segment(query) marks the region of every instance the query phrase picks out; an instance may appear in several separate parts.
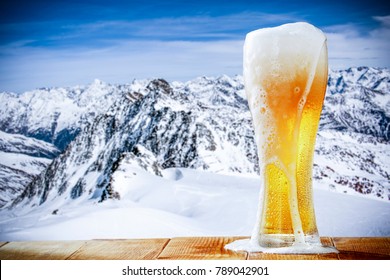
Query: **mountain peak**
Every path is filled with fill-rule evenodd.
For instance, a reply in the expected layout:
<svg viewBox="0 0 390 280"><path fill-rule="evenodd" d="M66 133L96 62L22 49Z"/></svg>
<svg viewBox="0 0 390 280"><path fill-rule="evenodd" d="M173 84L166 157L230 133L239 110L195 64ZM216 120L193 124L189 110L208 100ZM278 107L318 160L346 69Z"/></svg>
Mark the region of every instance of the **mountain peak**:
<svg viewBox="0 0 390 280"><path fill-rule="evenodd" d="M151 91L155 91L160 92L166 94L170 94L174 91L173 90L170 84L165 80L160 78L161 79L155 79L150 82L147 86L147 89Z"/></svg>
<svg viewBox="0 0 390 280"><path fill-rule="evenodd" d="M96 77L92 83L94 85L101 85L104 83L99 79L97 78Z"/></svg>

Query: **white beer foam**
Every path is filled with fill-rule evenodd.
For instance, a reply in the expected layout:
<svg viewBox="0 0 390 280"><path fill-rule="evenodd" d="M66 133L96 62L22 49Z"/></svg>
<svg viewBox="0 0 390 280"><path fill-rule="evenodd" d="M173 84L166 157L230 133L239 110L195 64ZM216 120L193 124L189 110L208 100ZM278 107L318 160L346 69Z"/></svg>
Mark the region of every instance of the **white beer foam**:
<svg viewBox="0 0 390 280"><path fill-rule="evenodd" d="M258 77L266 77L270 75L277 78L284 79L294 79L290 76L298 69L309 66L317 61L322 46L326 40L326 38L322 31L312 25L302 22L287 24L272 28L265 28L253 31L247 34L244 47L244 78L249 81L254 80ZM283 61L283 69L281 69L281 61Z"/></svg>
<svg viewBox="0 0 390 280"><path fill-rule="evenodd" d="M297 243L291 246L287 247L269 248L263 247L254 242L250 239L241 239L243 240L238 240L231 243L225 246L225 248L234 251L246 251L250 253L256 252L260 252L274 254L319 254L338 253L339 251L333 247L328 247L321 244L317 244Z"/></svg>
<svg viewBox="0 0 390 280"><path fill-rule="evenodd" d="M273 28L266 28L253 31L247 34L244 47L244 75L245 89L251 111L256 137L256 143L259 150L269 145L268 137L272 138L277 132L272 130L273 117L269 109L266 104L266 91L261 85L268 80L293 81L295 78L295 73L304 68L310 75L306 88L302 89L297 88L294 92L304 91L298 109L302 110L305 103L308 92L311 86L320 53L326 40L325 35L317 28L307 23L299 22L297 23L287 24ZM259 153L259 158L260 162L265 162L263 155Z"/></svg>

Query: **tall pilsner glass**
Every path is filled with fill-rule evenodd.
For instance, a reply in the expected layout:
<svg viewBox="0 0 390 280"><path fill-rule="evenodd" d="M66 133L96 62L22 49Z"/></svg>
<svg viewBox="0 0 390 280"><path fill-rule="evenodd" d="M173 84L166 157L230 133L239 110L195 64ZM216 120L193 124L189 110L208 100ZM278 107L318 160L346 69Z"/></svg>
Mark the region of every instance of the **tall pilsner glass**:
<svg viewBox="0 0 390 280"><path fill-rule="evenodd" d="M253 121L260 166L262 188L258 213L258 219L250 241L241 241L228 245L227 248L239 250L290 253L322 253L335 252L334 248L325 248L321 244L316 224L312 188L312 173L314 146L327 83L328 71L326 37L318 28L306 23L292 23L273 28L260 29L247 34L244 47L244 75L245 89Z"/></svg>

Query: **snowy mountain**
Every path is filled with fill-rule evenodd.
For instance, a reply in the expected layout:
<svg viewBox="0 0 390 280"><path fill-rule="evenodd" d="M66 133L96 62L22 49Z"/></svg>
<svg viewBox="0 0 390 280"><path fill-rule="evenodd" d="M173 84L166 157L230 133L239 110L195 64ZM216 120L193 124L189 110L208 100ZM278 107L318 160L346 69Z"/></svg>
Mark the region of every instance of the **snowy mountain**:
<svg viewBox="0 0 390 280"><path fill-rule="evenodd" d="M340 131L347 131L360 133L373 136L379 140L384 140L388 142L390 139L390 102L389 96L390 90L390 77L388 69L379 69L364 67L360 67L337 71L330 71L328 86L328 93L325 100L323 112L321 116L321 129L330 128Z"/></svg>
<svg viewBox="0 0 390 280"><path fill-rule="evenodd" d="M51 144L43 141L17 134L10 134L0 131L0 203L0 207L4 206L7 202L12 200L23 192L27 184L32 181L32 179L45 169L59 153L59 150Z"/></svg>
<svg viewBox="0 0 390 280"><path fill-rule="evenodd" d="M140 168L156 175L161 175L165 169L181 167L226 174L256 174L259 170L251 120L243 88L242 77L223 77L216 78L202 77L185 83L175 82L170 84L164 80L142 81L124 86L108 85L97 81L82 90L68 89L39 90L21 95L31 97L29 101L17 106L24 98L4 93L3 101L12 104L11 108L18 107L23 116L19 118L16 110L1 108L2 112L8 112L8 119L2 114L1 129L11 132L20 132L42 139L41 134L50 135L44 140L55 143L59 147L68 147L41 174L28 184L23 193L12 202L11 208L27 205L23 210L52 201L62 205L73 201L119 199L125 195L127 187L120 183L135 175L120 173L129 166ZM390 105L389 70L362 67L339 71L330 71L329 85L322 115L316 149L314 172L315 183L338 192L357 193L373 198L390 200L389 110ZM57 102L51 101L45 106L42 100L51 98L50 91L64 99ZM75 135L78 130L78 135L73 141L60 135ZM38 109L47 108L46 116ZM68 102L69 106L61 106L62 102ZM47 117L57 114L57 118Z"/></svg>
<svg viewBox="0 0 390 280"><path fill-rule="evenodd" d="M20 194L31 181L48 166L55 157L59 155L83 128L87 124L92 122L96 116L103 113L116 99L126 93L135 91L147 81L135 81L131 84L115 86L106 84L97 80L87 86L78 86L70 88L44 88L26 92L22 94L0 92L0 100L2 105L0 108L0 208Z"/></svg>
<svg viewBox="0 0 390 280"><path fill-rule="evenodd" d="M145 87L146 94L135 102L127 95L122 96L103 114L95 119L92 124L87 124L85 128L59 157L54 160L41 176L28 185L23 195L13 202L17 204L26 197L29 204L38 205L58 197L75 199L81 197L94 198L101 200L111 197L118 197L120 193L114 188L113 175L122 163L130 160L137 162L142 166L155 166L152 170L156 175L162 169L173 167L184 167L205 169L217 172L254 172L257 165L253 137L249 114L245 100L236 93L237 88L231 86L225 91L219 90L218 95L214 94L200 98L187 87L183 87L183 91L173 90L165 80L154 80ZM228 77L221 77L218 82L203 79L205 84L212 83L219 89L223 83L229 82Z"/></svg>
<svg viewBox="0 0 390 280"><path fill-rule="evenodd" d="M0 130L5 132L21 134L54 144L58 149L63 150L74 138L83 127L87 123L91 122L97 116L102 113L118 98L125 93L132 92L137 89L142 81L137 81L132 84L116 86L107 84L96 79L94 82L87 86L78 86L70 88L44 88L26 92L21 94L10 93L6 92L0 93Z"/></svg>

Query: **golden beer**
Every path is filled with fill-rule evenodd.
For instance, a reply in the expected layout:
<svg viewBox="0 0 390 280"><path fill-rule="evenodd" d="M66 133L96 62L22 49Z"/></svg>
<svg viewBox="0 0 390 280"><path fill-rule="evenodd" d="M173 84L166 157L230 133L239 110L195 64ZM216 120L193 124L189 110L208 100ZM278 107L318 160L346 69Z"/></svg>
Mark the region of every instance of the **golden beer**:
<svg viewBox="0 0 390 280"><path fill-rule="evenodd" d="M261 29L249 33L246 38L244 48L244 82L254 126L259 158L262 186L258 218L250 243L261 248L296 247L300 253L313 252L302 248L321 247L314 211L312 188L312 172L314 148L322 106L326 89L328 72L326 37L320 30L307 23L294 23L272 28ZM240 249L240 246L231 246L230 249Z"/></svg>

